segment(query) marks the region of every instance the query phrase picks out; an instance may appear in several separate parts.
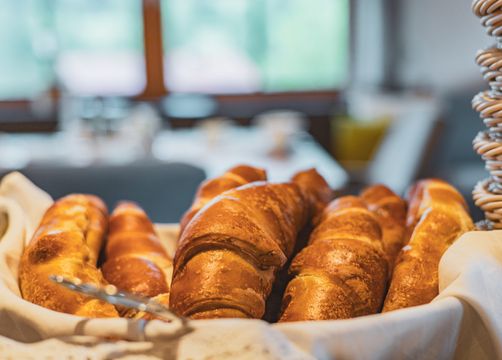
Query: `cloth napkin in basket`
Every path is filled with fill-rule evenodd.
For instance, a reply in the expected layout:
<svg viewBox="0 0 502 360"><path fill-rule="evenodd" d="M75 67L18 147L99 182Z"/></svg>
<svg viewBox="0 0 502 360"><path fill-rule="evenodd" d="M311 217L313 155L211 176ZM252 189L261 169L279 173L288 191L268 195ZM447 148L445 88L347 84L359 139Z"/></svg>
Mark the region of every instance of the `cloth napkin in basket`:
<svg viewBox="0 0 502 360"><path fill-rule="evenodd" d="M172 325L156 321L146 322L121 319L87 319L55 312L24 301L20 296L17 280L17 268L24 245L28 241L44 212L52 202L49 196L17 172L5 176L0 185L0 358L38 358L42 357L100 359L111 357L117 358L242 359L448 359L491 359L502 358L502 256L502 231L466 233L444 255L440 264L440 295L430 304L398 311L348 320L332 321L271 324L258 320L243 320L239 319L192 321L193 332L180 339L172 337L176 330ZM157 231L169 249L174 249L177 229L170 226L158 226Z"/></svg>

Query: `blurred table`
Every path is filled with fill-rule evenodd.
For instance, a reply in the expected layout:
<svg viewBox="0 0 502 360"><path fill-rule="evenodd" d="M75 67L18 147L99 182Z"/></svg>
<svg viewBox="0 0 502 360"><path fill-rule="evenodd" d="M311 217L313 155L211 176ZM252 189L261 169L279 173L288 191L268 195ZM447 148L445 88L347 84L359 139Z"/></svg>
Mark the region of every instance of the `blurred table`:
<svg viewBox="0 0 502 360"><path fill-rule="evenodd" d="M208 177L215 177L232 166L244 163L265 168L268 172L270 181L286 181L297 171L315 167L326 179L333 188L340 188L348 182L348 175L338 163L307 133L301 132L288 138L289 150L285 156L279 157L270 155L273 142L262 129L251 127L229 127L215 137L202 128L196 128L184 130L165 130L158 132L151 143L145 145L142 141L131 136L115 136L95 138L71 136L65 133L45 134L0 134L0 169L21 169L32 166L46 166L79 167L117 165L124 166L128 164L151 160L163 162L184 162L202 168Z"/></svg>
<svg viewBox="0 0 502 360"><path fill-rule="evenodd" d="M231 127L218 135L216 139L211 139L207 132L199 128L159 133L153 144L152 150L153 156L161 160L170 161L185 162L203 168L209 177L217 176L229 168L237 164L248 164L265 168L268 172L269 180L277 182L286 181L296 172L314 167L322 174L333 188L342 188L348 181L348 174L307 132L301 132L289 138L289 153L284 158L270 155L271 141L261 128L247 127Z"/></svg>
<svg viewBox="0 0 502 360"><path fill-rule="evenodd" d="M40 166L44 164L77 167L83 167L97 164L108 165L124 165L141 159L148 155L137 140L123 137L102 137L74 136L60 132L51 134L0 134L0 169L21 169L27 166L35 165Z"/></svg>

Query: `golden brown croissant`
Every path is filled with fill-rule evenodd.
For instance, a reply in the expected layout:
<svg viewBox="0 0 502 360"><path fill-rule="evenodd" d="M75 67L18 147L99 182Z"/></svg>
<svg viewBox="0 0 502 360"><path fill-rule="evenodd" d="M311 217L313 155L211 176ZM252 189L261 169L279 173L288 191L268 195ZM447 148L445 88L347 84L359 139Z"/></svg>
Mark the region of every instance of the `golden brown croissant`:
<svg viewBox="0 0 502 360"><path fill-rule="evenodd" d="M174 261L174 273L170 299L170 305L178 314L196 319L228 317L261 318L265 310L265 302L270 293L277 272L292 254L298 232L306 223L313 212L315 204L310 203L311 199L320 199L327 190L322 187L318 189L317 184L323 183L315 171L310 171L302 181L301 185L294 182L275 184L263 182L255 182L223 193L198 213L187 226L181 237Z"/></svg>
<svg viewBox="0 0 502 360"><path fill-rule="evenodd" d="M106 285L101 273L96 267L97 260L107 227L107 209L103 202L95 196L75 194L64 197L53 204L45 214L31 242L24 251L19 268L19 279L21 292L24 299L53 310L88 317L114 317L118 315L113 305L67 290L49 280L49 275L60 275L70 278L79 278L84 282L99 285Z"/></svg>
<svg viewBox="0 0 502 360"><path fill-rule="evenodd" d="M310 169L298 173L293 176L292 181L298 185L306 195L313 206L312 213L307 224L297 236L295 248L292 254L296 254L300 250L305 247L314 224L318 221L323 210L333 197L333 192L323 177L319 175L315 169ZM290 279L288 272L289 265L291 261L291 257L288 262L276 275L271 293L267 299L266 308L266 313L262 318L269 322L277 322L280 311L283 296L286 286Z"/></svg>
<svg viewBox="0 0 502 360"><path fill-rule="evenodd" d="M369 210L375 214L380 224L382 231L382 241L383 249L387 257L389 265L389 272L391 272L398 254L405 242L406 222L406 202L384 185L374 185L363 190L361 194L361 198L366 204Z"/></svg>
<svg viewBox="0 0 502 360"><path fill-rule="evenodd" d="M239 165L230 169L221 176L219 177L207 180L200 185L196 194L192 205L189 210L187 210L180 221L180 234L189 222L195 215L202 208L211 200L225 191L256 181L265 181L267 178L266 173L263 169L245 165Z"/></svg>
<svg viewBox="0 0 502 360"><path fill-rule="evenodd" d="M381 231L378 221L358 197L346 196L334 201L326 208L318 224L311 235L309 243L293 260L290 271L295 276L287 286L283 301L282 313L279 321L325 320L334 319L343 319L376 313L381 307L384 296L388 265L381 244Z"/></svg>
<svg viewBox="0 0 502 360"><path fill-rule="evenodd" d="M462 234L474 228L473 223L468 213L466 204L462 196L454 187L443 181L435 179L427 179L419 182L412 188L407 222L410 228L414 228L409 243L401 251L397 259L389 290L384 305L384 312L428 303L438 295L438 268L440 259L449 246Z"/></svg>
<svg viewBox="0 0 502 360"><path fill-rule="evenodd" d="M110 218L109 236L106 248L106 260L102 267L103 274L106 280L120 289L138 295L148 297L156 297L156 300L168 305L169 286L172 274L172 261L162 246L153 225L144 211L137 204L130 202L121 202L113 212ZM136 313L128 312L126 316L132 316Z"/></svg>

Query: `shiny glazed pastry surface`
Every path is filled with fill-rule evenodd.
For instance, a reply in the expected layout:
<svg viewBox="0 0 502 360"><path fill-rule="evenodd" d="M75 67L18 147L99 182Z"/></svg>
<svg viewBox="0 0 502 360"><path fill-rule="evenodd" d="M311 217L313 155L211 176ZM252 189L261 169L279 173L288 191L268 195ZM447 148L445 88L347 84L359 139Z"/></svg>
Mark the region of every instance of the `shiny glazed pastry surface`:
<svg viewBox="0 0 502 360"><path fill-rule="evenodd" d="M265 303L270 293L277 271L282 268L292 253L298 233L315 212L316 201L323 201L330 188L317 172L310 170L298 175L293 182L276 184L264 182L256 182L228 191L217 197L191 220L182 233L174 262L174 273L170 299L170 306L180 314L194 319L230 317L253 318L261 318L265 311Z"/></svg>
<svg viewBox="0 0 502 360"><path fill-rule="evenodd" d="M438 268L441 257L451 244L461 235L466 232L474 229L474 225L468 213L466 204L462 196L454 187L443 181L435 179L427 179L418 182L410 191L410 203L407 218L408 231L411 235L409 242L400 252L397 259L389 289L384 305L383 312L429 303L438 295Z"/></svg>
<svg viewBox="0 0 502 360"><path fill-rule="evenodd" d="M263 181L267 180L266 172L260 168L244 165L238 165L225 172L222 176L204 181L199 187L192 204L189 210L187 210L180 221L180 234L189 222L196 214L200 210L210 201L217 196L226 191L255 181Z"/></svg>
<svg viewBox="0 0 502 360"><path fill-rule="evenodd" d="M108 241L106 247L106 260L102 267L103 274L106 280L120 289L138 295L148 297L154 297L166 305L168 305L169 288L172 274L172 262L162 246L152 223L144 211L136 204L132 202L121 202L110 216ZM132 315L129 311L128 315Z"/></svg>
<svg viewBox="0 0 502 360"><path fill-rule="evenodd" d="M383 249L387 257L389 265L389 274L392 270L397 256L406 241L406 216L407 206L405 201L384 185L375 185L365 188L361 194L361 198L375 215L381 227L382 233L382 241Z"/></svg>
<svg viewBox="0 0 502 360"><path fill-rule="evenodd" d="M55 202L46 212L30 243L24 251L19 267L19 280L21 292L24 299L52 310L88 317L114 317L118 316L114 306L95 299L78 294L53 283L49 279L49 275L60 275L70 278L79 278L84 282L102 286L106 283L101 273L96 266L99 253L107 230L107 209L103 202L95 196L75 194L67 196Z"/></svg>
<svg viewBox="0 0 502 360"><path fill-rule="evenodd" d="M325 210L309 239L309 243L293 260L289 271L295 276L288 285L283 298L281 321L323 320L344 319L376 313L381 307L384 295L388 264L382 248L382 233L377 219L368 209L360 197L346 196L333 201Z"/></svg>

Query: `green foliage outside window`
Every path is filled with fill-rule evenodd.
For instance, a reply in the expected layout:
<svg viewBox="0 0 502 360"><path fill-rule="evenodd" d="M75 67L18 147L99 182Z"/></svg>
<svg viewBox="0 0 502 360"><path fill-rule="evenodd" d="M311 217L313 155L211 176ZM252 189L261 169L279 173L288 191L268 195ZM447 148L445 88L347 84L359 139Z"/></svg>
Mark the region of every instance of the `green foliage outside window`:
<svg viewBox="0 0 502 360"><path fill-rule="evenodd" d="M239 76L243 76L242 81L245 89L270 91L328 89L342 87L346 79L348 59L349 0L162 0L162 8L166 73L175 73L185 64L169 60L172 54L180 53L196 59L204 72L209 56L220 53L236 70L229 77L239 83ZM33 97L57 82L57 59L68 52L101 53L113 57L114 53L125 52L141 58L143 49L141 0L0 0L0 99ZM238 88L225 87L226 77L210 79L205 89L212 93L222 90L242 91ZM198 75L195 70L192 81L196 84ZM176 83L166 85L176 91ZM241 69L247 70L247 77L242 75ZM218 66L227 66L224 61ZM199 90L195 84L193 91Z"/></svg>

